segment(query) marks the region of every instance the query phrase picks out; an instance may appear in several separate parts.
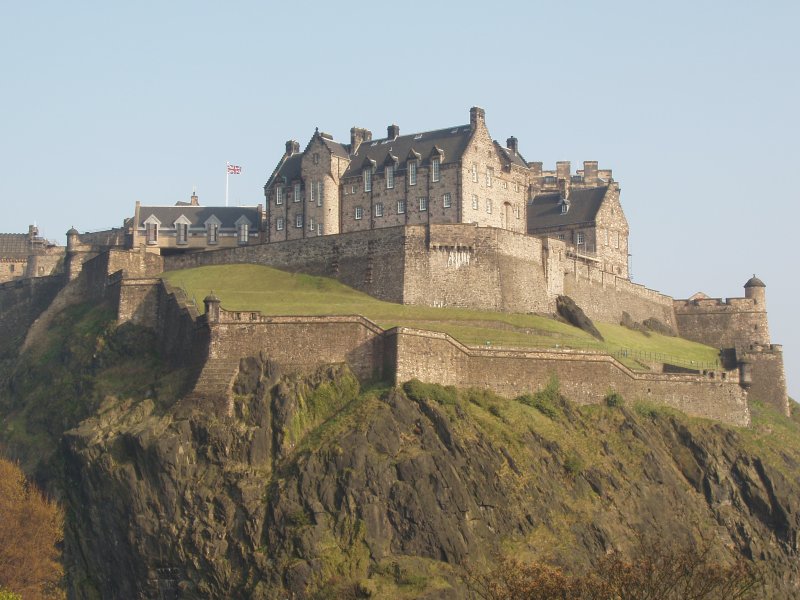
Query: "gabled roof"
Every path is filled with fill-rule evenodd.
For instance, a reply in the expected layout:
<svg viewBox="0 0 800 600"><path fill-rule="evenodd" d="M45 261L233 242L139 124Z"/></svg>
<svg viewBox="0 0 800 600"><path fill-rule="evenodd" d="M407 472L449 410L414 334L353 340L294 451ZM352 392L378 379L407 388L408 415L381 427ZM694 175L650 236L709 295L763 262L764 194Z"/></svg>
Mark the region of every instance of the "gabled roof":
<svg viewBox="0 0 800 600"><path fill-rule="evenodd" d="M2 233L0 236L0 258L26 258L30 253L30 248L28 242L29 238L29 234Z"/></svg>
<svg viewBox="0 0 800 600"><path fill-rule="evenodd" d="M562 213L561 204L561 197L559 192L539 194L529 201L527 209L527 223L528 233L534 233L539 229L555 227L566 225L574 225L594 222L604 199L608 186L596 187L598 188L573 189L569 195L569 208L566 213Z"/></svg>
<svg viewBox="0 0 800 600"><path fill-rule="evenodd" d="M355 155L351 155L351 162L343 177L360 175L367 161L371 160L382 166L390 153L400 159L397 170L401 171L405 169L406 160L412 151L420 155L424 161L435 153L435 149L441 150L443 154L442 164L458 162L466 149L472 134L471 126L467 124L439 130L398 136L393 139L385 138L362 142Z"/></svg>
<svg viewBox="0 0 800 600"><path fill-rule="evenodd" d="M288 156L284 155L265 186L266 187L272 187L280 179L280 184L291 184L292 181L300 179L301 173L301 165L303 153L297 153L287 157Z"/></svg>
<svg viewBox="0 0 800 600"><path fill-rule="evenodd" d="M529 168L527 163L521 155L508 148L504 147L498 142L494 141L495 146L500 152L507 162L521 167L527 169Z"/></svg>
<svg viewBox="0 0 800 600"><path fill-rule="evenodd" d="M215 217L221 222L220 227L236 229L236 221L244 216L254 225L259 223L259 212L257 207L225 207L203 206L140 206L138 228L143 228L145 221L152 216L159 221L162 227L171 228L182 215L189 221L189 227L204 228L206 222Z"/></svg>
<svg viewBox="0 0 800 600"><path fill-rule="evenodd" d="M349 158L349 152L347 147L342 144L331 139L321 135L320 137L323 144L330 150L333 155L345 158Z"/></svg>

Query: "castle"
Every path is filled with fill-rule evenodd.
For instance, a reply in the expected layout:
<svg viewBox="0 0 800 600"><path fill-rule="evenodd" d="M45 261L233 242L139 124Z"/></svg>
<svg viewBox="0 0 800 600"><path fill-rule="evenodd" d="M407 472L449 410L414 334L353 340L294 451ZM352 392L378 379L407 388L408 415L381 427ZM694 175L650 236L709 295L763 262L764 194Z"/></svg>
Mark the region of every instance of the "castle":
<svg viewBox="0 0 800 600"><path fill-rule="evenodd" d="M767 401L786 414L788 408L781 346L770 344L764 284L754 276L745 286L745 298L711 299L701 294L681 301L629 281L628 228L612 172L589 160L573 175L568 162L559 162L553 172L523 158L513 136L502 146L490 137L482 108L472 107L469 124L401 136L398 125L389 125L386 138L373 139L370 131L353 126L347 145L316 129L303 151L292 139L264 186L264 207L200 207L197 197L169 208L138 204L121 228L88 235L71 228L67 237L65 279L117 302L119 318L151 326L159 332L164 349L198 366L197 398L228 396L239 358L263 351L292 366L314 362L348 362L365 380L377 376L398 381L412 377L445 384L482 385L510 395L538 386L548 373L557 374L571 397L583 402L598 402L610 387L638 397L655 397L691 413L747 424L747 397ZM607 355L553 349L539 352L468 348L442 334L405 330L384 332L362 319L265 317L256 313L227 313L211 295L202 316L156 276L164 270L240 262L264 264L288 270L332 277L381 299L408 304L463 307L500 311L554 314L557 297L568 295L594 320L635 325L654 322L662 329L721 349L723 369L635 374Z"/></svg>

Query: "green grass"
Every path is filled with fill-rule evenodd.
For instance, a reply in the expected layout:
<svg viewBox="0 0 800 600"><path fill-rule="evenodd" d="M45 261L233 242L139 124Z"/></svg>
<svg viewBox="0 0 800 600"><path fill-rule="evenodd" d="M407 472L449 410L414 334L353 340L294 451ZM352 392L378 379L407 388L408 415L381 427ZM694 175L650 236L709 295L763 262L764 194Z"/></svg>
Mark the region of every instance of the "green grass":
<svg viewBox="0 0 800 600"><path fill-rule="evenodd" d="M189 298L195 298L199 311L203 311L203 298L213 290L226 310L255 310L267 315L345 315L360 314L386 329L401 326L444 332L465 344L544 349L561 347L612 352L625 348L636 352L675 357L675 362L713 363L719 354L716 349L684 339L653 334L648 336L615 324L595 323L605 339L603 343L575 327L545 316L461 309L403 305L379 300L328 278L285 272L261 265L237 264L231 265L202 267L165 273L163 277L173 285L184 288ZM643 365L630 358L622 361L631 368L646 369Z"/></svg>

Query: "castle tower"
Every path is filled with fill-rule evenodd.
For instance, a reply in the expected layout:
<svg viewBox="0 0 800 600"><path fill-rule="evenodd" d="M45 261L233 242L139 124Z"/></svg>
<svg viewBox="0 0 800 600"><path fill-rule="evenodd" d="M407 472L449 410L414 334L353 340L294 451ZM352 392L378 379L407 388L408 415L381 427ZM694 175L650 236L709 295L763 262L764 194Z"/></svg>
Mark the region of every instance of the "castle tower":
<svg viewBox="0 0 800 600"><path fill-rule="evenodd" d="M754 300L754 303L758 310L766 311L766 292L765 294L766 287L764 283L754 275L744 284L745 296L746 298Z"/></svg>

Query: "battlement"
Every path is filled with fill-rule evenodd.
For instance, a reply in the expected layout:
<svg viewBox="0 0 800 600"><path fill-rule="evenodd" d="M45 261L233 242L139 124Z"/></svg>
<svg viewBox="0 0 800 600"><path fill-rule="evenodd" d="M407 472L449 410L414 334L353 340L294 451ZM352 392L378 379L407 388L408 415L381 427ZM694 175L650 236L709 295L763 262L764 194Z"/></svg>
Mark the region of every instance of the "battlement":
<svg viewBox="0 0 800 600"><path fill-rule="evenodd" d="M531 174L531 185L537 192L558 191L572 187L595 187L613 182L613 174L611 169L598 169L598 161L583 161L583 169L579 169L573 174L571 170L571 163L567 161L558 161L555 170L543 170L541 161L529 163Z"/></svg>
<svg viewBox="0 0 800 600"><path fill-rule="evenodd" d="M734 298L717 298L677 299L673 301L674 307L676 311L688 313L707 313L724 311L725 312L752 311L765 312L766 308L762 305L759 305L754 299L748 298L736 297Z"/></svg>

